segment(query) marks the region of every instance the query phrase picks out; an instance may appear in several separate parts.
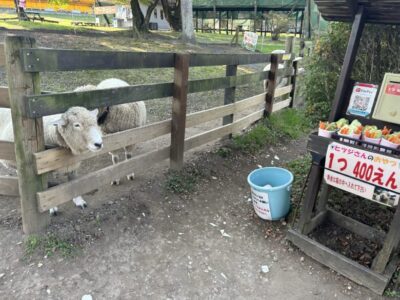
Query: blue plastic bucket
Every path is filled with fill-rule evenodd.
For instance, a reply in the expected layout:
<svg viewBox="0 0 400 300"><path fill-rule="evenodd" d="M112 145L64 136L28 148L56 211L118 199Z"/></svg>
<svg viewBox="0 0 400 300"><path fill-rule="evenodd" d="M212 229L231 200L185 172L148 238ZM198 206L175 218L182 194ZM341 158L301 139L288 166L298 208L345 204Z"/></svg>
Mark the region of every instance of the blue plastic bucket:
<svg viewBox="0 0 400 300"><path fill-rule="evenodd" d="M286 169L274 167L267 167L255 170L248 175L248 182L251 187L252 200L255 211L259 217L265 220L278 220L284 217L288 214L290 207L290 197L293 179L293 174ZM264 187L269 184L272 187Z"/></svg>

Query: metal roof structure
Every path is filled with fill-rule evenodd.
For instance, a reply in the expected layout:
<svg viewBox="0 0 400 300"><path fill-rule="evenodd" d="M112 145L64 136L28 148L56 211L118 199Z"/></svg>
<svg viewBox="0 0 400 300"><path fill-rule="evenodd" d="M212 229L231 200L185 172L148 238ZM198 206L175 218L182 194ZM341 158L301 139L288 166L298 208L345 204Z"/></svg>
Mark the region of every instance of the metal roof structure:
<svg viewBox="0 0 400 300"><path fill-rule="evenodd" d="M344 21L348 22L353 21L358 5L364 6L365 10L366 22L371 23L394 24L400 24L400 0L325 0L314 0L324 19L331 21Z"/></svg>
<svg viewBox="0 0 400 300"><path fill-rule="evenodd" d="M193 0L193 10L213 10L215 4L216 11L254 11L255 7L257 7L257 11L267 11L271 10L282 11L292 11L290 10L299 11L299 10L303 11L306 5L306 0Z"/></svg>

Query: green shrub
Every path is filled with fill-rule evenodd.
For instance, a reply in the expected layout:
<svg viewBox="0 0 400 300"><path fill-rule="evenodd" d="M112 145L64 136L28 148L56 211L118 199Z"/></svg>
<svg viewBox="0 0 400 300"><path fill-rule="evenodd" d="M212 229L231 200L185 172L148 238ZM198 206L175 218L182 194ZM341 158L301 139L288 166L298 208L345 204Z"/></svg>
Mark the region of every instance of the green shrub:
<svg viewBox="0 0 400 300"><path fill-rule="evenodd" d="M350 24L344 23L331 23L331 28L327 33L320 36L314 43L314 47L312 55L306 61L305 95L306 105L306 114L315 122L322 119L327 119L331 108L331 103L334 97L337 83L343 63L351 28ZM399 72L400 56L395 55L400 47L400 26L382 25L377 25L367 24L364 30L356 60L352 74L352 79L362 82L380 84L386 72Z"/></svg>

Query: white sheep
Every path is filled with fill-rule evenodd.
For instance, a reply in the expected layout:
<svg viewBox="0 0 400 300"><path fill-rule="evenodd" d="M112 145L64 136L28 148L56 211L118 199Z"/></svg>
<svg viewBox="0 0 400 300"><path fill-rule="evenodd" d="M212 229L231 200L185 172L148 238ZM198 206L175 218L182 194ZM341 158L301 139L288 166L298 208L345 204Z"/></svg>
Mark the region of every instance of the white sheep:
<svg viewBox="0 0 400 300"><path fill-rule="evenodd" d="M47 116L43 118L44 138L46 145L55 147L59 146L71 150L72 154L79 155L89 151L95 152L100 150L103 146L102 133L97 123L97 119L98 109L90 111L83 107L71 107L65 113L56 115ZM0 108L0 140L10 141L14 141L13 129L11 115L11 110L6 108ZM69 180L75 179L77 175L76 171L80 163L58 170L58 172L67 174ZM76 206L83 208L87 206L81 195L72 199ZM4 165L15 168L15 164L11 162L0 161ZM56 207L50 210L50 214L56 214L58 210Z"/></svg>
<svg viewBox="0 0 400 300"><path fill-rule="evenodd" d="M146 124L147 115L145 103L141 101L129 103L114 105L103 108L100 108L100 115L98 119L98 123L105 134L110 134L142 126ZM84 91L98 89L109 89L111 88L126 87L130 85L126 82L116 78L111 78L102 81L97 86L89 85L78 87L76 90ZM131 145L124 148L125 154L125 159L130 159L135 145ZM108 152L111 156L113 164L117 164L119 161L119 157L116 151ZM114 180L110 183L113 185L117 185L121 182L119 178ZM128 180L133 180L134 176L134 172L126 176Z"/></svg>

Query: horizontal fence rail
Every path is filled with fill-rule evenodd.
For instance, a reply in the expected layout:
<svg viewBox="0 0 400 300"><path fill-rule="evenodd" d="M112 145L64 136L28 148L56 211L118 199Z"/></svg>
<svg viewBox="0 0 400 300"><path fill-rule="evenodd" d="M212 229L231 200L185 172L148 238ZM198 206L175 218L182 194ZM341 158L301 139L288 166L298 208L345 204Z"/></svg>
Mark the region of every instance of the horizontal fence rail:
<svg viewBox="0 0 400 300"><path fill-rule="evenodd" d="M51 208L71 200L71 197L75 197L87 193L96 189L100 186L110 183L110 178L120 178L128 174L132 173L133 170L148 168L148 166L169 158L170 152L170 146L158 150L140 155L133 158L94 172L83 176L76 179L49 189L45 191L37 193L38 204L40 212L45 212Z"/></svg>
<svg viewBox="0 0 400 300"><path fill-rule="evenodd" d="M4 67L5 65L5 53L4 44L0 43L0 67Z"/></svg>
<svg viewBox="0 0 400 300"><path fill-rule="evenodd" d="M91 70L121 69L142 68L165 68L174 66L174 53L131 52L113 51L70 50L46 49L22 49L21 54L23 59L24 69L27 72L43 72L66 71Z"/></svg>
<svg viewBox="0 0 400 300"><path fill-rule="evenodd" d="M65 112L69 108L73 106L83 106L89 109L94 109L100 107L105 107L110 105L114 105L152 99L159 98L169 97L172 95L173 83L160 83L158 84L150 84L98 90L79 92L71 92L32 96L28 96L26 100L26 116L34 118Z"/></svg>
<svg viewBox="0 0 400 300"><path fill-rule="evenodd" d="M2 86L0 86L0 108L9 108L10 106L8 90L8 87Z"/></svg>
<svg viewBox="0 0 400 300"><path fill-rule="evenodd" d="M92 70L120 69L141 68L163 68L174 67L174 53L129 52L116 51L112 52L108 51L76 50L42 49L21 49L21 55L23 59L24 69L27 72L44 72L67 71ZM271 54L191 54L189 63L191 67L200 66L231 65L239 65L261 63L266 63L270 60ZM282 59L283 55L277 55Z"/></svg>
<svg viewBox="0 0 400 300"><path fill-rule="evenodd" d="M171 97L173 93L173 83L159 83L157 84L149 84L98 90L77 92L70 92L29 96L26 98L25 113L26 117L35 118L65 112L69 107L76 106L83 106L89 109L139 101L148 100L158 98ZM269 71L267 71L257 73L206 79L189 81L189 87L188 92L192 93L220 89L242 85L256 81L267 80ZM280 76L291 76L294 69L290 67L285 69L281 69L276 73Z"/></svg>
<svg viewBox="0 0 400 300"><path fill-rule="evenodd" d="M18 183L18 179L17 177L7 176L0 176L0 195L11 196L19 196Z"/></svg>
<svg viewBox="0 0 400 300"><path fill-rule="evenodd" d="M90 152L78 156L72 155L70 151L62 148L55 148L36 153L34 155L37 174L43 174L78 162L84 160L112 151L117 150L130 145L147 141L171 132L171 120L166 120L145 126L131 129L119 132L105 136L103 139L104 148L98 152Z"/></svg>
<svg viewBox="0 0 400 300"><path fill-rule="evenodd" d="M0 160L5 160L14 161L16 160L15 153L14 143L13 142L5 141L0 140Z"/></svg>

